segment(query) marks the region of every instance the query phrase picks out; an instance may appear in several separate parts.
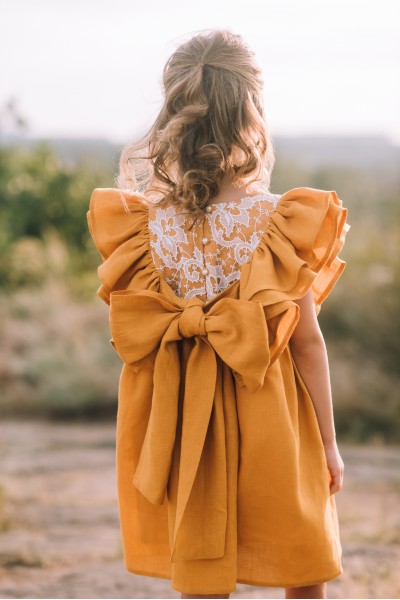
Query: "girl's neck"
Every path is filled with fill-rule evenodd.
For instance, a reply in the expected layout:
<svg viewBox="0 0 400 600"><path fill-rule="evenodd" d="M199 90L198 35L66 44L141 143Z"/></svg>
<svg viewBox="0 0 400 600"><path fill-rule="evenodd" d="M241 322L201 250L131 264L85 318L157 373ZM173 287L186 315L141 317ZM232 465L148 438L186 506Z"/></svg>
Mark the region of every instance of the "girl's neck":
<svg viewBox="0 0 400 600"><path fill-rule="evenodd" d="M225 176L218 193L211 201L212 204L225 203L223 202L235 201L239 200L246 196L255 194L254 190L250 192L249 189L249 182L244 182L239 185L237 184L233 184L230 177Z"/></svg>
<svg viewBox="0 0 400 600"><path fill-rule="evenodd" d="M233 201L237 201L245 197L258 194L257 190L251 188L249 181L243 181L239 184L237 183L233 184L231 176L227 174L222 181L218 194L211 199L210 204L215 204ZM160 186L159 180L156 185ZM165 186L161 185L161 189Z"/></svg>

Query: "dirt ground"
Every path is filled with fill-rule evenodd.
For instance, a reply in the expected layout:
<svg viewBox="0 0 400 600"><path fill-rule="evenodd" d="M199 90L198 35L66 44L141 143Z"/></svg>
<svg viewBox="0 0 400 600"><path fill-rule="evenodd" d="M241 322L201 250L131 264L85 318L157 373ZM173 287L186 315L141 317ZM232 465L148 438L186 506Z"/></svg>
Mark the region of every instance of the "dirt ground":
<svg viewBox="0 0 400 600"><path fill-rule="evenodd" d="M137 576L124 571L117 507L115 476L115 426L111 424L91 424L69 425L40 422L23 422L3 421L0 425L0 598L180 598L180 594L171 589L169 580ZM345 466L345 487L336 495L341 531L344 573L328 585L329 598L400 598L400 579L398 567L400 563L400 447L358 447L341 443L340 447ZM284 590L237 584L237 590L230 598L284 598Z"/></svg>

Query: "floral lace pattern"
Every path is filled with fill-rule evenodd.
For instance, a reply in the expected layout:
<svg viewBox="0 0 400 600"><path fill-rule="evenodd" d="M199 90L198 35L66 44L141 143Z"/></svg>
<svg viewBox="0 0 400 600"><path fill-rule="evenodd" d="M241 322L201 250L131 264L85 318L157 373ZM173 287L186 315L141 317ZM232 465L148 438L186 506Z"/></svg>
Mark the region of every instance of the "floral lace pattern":
<svg viewBox="0 0 400 600"><path fill-rule="evenodd" d="M210 206L208 212L190 228L192 216L178 212L172 204L166 208L154 207L149 208L149 232L151 253L154 264L174 291L176 295L187 299L197 297L206 302L240 278L240 266L250 259L252 253L259 244L263 233L267 227L271 215L274 211L281 195L272 194L241 198L241 200L215 204Z"/></svg>

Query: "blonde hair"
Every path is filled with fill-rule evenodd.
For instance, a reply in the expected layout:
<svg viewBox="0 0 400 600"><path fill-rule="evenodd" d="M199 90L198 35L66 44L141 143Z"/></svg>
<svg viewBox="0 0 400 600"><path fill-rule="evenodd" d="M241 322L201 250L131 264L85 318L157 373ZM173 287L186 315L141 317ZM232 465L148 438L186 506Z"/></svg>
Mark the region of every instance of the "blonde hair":
<svg viewBox="0 0 400 600"><path fill-rule="evenodd" d="M269 192L270 176L275 158L272 143L268 133L262 102L263 77L252 52L241 36L226 30L207 30L207 33L199 33L178 47L168 60L163 71L164 104L151 129L137 142L127 144L120 155L119 174L116 180L118 187L142 195L149 203L162 204L167 203L178 204L191 214L200 214L218 193L223 179L227 175L234 185L246 181L260 193Z"/></svg>

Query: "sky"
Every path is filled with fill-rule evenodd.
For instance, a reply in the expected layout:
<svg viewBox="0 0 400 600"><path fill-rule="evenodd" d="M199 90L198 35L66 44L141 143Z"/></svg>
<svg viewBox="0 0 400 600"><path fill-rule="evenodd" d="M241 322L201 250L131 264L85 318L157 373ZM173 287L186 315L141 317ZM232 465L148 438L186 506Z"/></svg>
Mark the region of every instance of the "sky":
<svg viewBox="0 0 400 600"><path fill-rule="evenodd" d="M264 105L271 135L381 135L400 145L400 37L399 32L400 0L232 0L221 2L214 0L170 0L163 2L156 0L0 0L0 116L7 101L13 98L29 124L29 136L50 137L87 137L104 138L123 144L148 130L162 106L161 76L164 63L179 45L201 30L223 28L242 35L254 51L264 77Z"/></svg>

